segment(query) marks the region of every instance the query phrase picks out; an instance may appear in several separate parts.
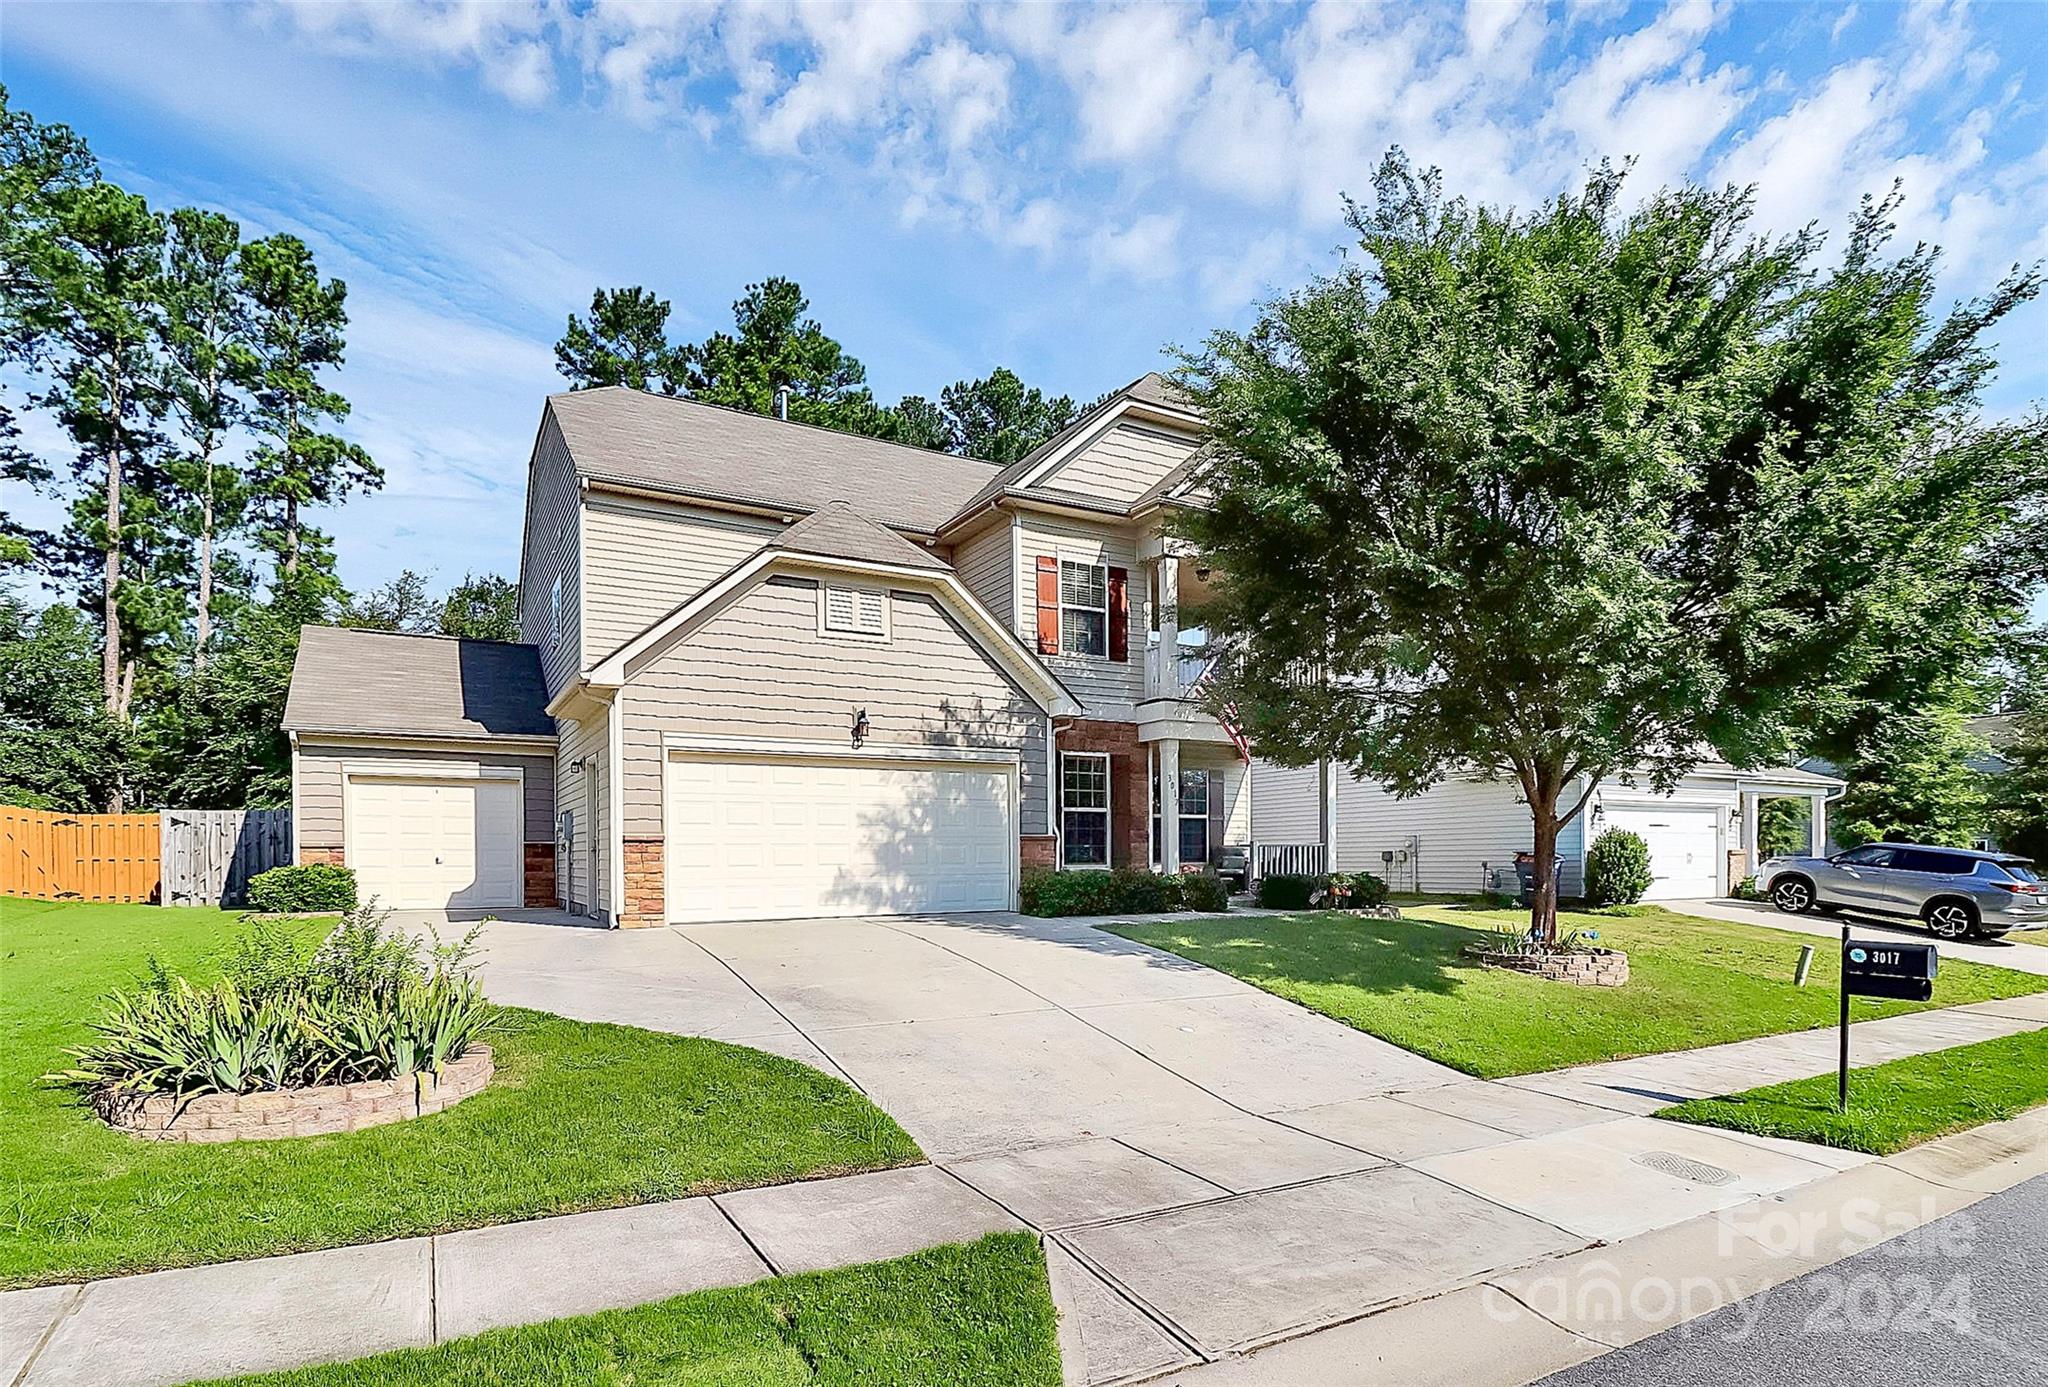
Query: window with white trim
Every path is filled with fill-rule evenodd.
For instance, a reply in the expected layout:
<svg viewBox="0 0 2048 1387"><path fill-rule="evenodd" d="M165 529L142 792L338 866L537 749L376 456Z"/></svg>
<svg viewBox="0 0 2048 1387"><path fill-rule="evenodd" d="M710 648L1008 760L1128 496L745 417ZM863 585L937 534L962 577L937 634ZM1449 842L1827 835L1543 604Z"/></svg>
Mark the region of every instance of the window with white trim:
<svg viewBox="0 0 2048 1387"><path fill-rule="evenodd" d="M888 615L886 593L875 589L843 587L826 583L821 590L821 630L826 633L884 640L888 634Z"/></svg>
<svg viewBox="0 0 2048 1387"><path fill-rule="evenodd" d="M1110 770L1108 753L1062 752L1061 757L1061 851L1063 867L1107 867L1110 862Z"/></svg>
<svg viewBox="0 0 2048 1387"><path fill-rule="evenodd" d="M1183 770L1180 774L1180 784L1175 822L1179 846L1179 861L1184 864L1206 863L1210 858L1209 817L1211 774L1208 770ZM1162 830L1162 797L1156 775L1153 790L1153 836L1155 854L1159 856Z"/></svg>
<svg viewBox="0 0 2048 1387"><path fill-rule="evenodd" d="M1108 586L1106 565L1062 560L1060 566L1060 651L1064 654L1106 657L1108 653Z"/></svg>

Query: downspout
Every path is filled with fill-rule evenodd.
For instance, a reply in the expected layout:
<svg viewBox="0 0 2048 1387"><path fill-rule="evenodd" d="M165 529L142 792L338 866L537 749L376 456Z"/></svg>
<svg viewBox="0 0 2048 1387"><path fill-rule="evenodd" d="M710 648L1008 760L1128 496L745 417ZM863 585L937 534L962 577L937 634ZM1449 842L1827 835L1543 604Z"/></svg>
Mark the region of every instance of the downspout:
<svg viewBox="0 0 2048 1387"><path fill-rule="evenodd" d="M608 874L610 891L606 924L612 928L618 928L625 897L623 865L622 704L622 690L614 691L607 707L607 796L610 823L609 828ZM664 844L664 871L666 871L666 848Z"/></svg>
<svg viewBox="0 0 2048 1387"><path fill-rule="evenodd" d="M294 729L287 733L290 749L291 779L290 803L291 823L291 860L294 865L300 864L300 841L301 819L299 806L300 770L299 741L298 731Z"/></svg>

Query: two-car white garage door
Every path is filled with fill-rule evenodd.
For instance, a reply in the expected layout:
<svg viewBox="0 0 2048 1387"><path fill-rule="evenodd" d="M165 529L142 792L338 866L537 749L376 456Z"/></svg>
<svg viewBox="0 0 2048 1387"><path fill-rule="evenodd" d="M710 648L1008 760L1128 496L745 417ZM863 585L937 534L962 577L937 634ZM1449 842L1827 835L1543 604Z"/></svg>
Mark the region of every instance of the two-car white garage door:
<svg viewBox="0 0 2048 1387"><path fill-rule="evenodd" d="M1723 855L1720 846L1719 813L1715 806L1675 803L1653 807L1606 807L1603 828L1629 829L1643 837L1649 848L1653 880L1645 900L1694 899L1721 895Z"/></svg>
<svg viewBox="0 0 2048 1387"><path fill-rule="evenodd" d="M1017 859L1015 769L1012 764L678 753L667 762L665 892L667 917L675 921L775 919L1010 908Z"/></svg>
<svg viewBox="0 0 2048 1387"><path fill-rule="evenodd" d="M523 903L521 780L351 773L345 778L346 857L357 876L360 894L392 909L516 907Z"/></svg>

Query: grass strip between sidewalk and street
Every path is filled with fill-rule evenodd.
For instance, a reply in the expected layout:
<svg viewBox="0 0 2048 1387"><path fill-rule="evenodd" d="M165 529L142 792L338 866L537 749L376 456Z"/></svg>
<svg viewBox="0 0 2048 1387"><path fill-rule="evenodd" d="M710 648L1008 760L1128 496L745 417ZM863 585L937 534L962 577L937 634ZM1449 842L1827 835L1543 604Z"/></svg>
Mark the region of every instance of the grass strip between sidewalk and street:
<svg viewBox="0 0 2048 1387"><path fill-rule="evenodd" d="M70 1281L354 1244L916 1163L921 1151L889 1117L850 1086L793 1060L734 1045L511 1008L491 1035L497 1074L487 1089L446 1112L350 1134L222 1144L150 1143L107 1127L68 1089L42 1077L69 1067L63 1047L83 1042L107 992L135 984L153 953L172 971L206 979L240 930L235 914L209 909L6 900L0 906L0 1288ZM325 932L331 922L305 921L309 933Z"/></svg>
<svg viewBox="0 0 2048 1387"><path fill-rule="evenodd" d="M2038 1030L1852 1069L1848 1111L1837 1111L1837 1075L1832 1073L1713 1098L1688 1101L1656 1112L1658 1118L1887 1156L1956 1131L2009 1118L2048 1102L2048 1030Z"/></svg>
<svg viewBox="0 0 2048 1387"><path fill-rule="evenodd" d="M1561 930L1597 930L1600 945L1627 951L1632 978L1619 988L1576 986L1483 966L1461 952L1499 927L1526 928L1528 912L1439 905L1405 908L1402 918L1372 918L1325 912L1137 922L1115 926L1114 934L1186 957L1467 1074L1496 1078L1620 1058L1690 1049L1833 1024L1837 1015L1838 952L1824 940L1754 925L1684 915L1656 906L1559 913ZM2048 990L2048 978L1944 958L1932 1006L1951 1006ZM1858 1021L1926 1009L1924 1004L1857 1002ZM1804 988L1792 982L1801 948L1816 945L1815 965Z"/></svg>
<svg viewBox="0 0 2048 1387"><path fill-rule="evenodd" d="M803 1384L860 1384L864 1387L1057 1387L1062 1378L1056 1321L1041 1250L1031 1233L993 1234L973 1244L943 1246L897 1260L769 1280L738 1288L698 1292L651 1305L504 1329L428 1348L400 1350L352 1361L231 1379L233 1387L582 1387L594 1384L642 1387L799 1387Z"/></svg>

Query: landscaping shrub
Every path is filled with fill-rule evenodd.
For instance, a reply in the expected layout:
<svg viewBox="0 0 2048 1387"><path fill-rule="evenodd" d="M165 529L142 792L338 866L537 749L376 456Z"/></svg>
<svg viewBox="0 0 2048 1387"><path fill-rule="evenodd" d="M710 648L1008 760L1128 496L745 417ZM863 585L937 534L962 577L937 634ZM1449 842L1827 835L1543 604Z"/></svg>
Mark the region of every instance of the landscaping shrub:
<svg viewBox="0 0 2048 1387"><path fill-rule="evenodd" d="M1111 871L1028 871L1020 882L1020 907L1024 913L1044 917L1125 914L1154 914L1184 909L1227 910L1227 892L1214 874L1168 875L1125 868Z"/></svg>
<svg viewBox="0 0 2048 1387"><path fill-rule="evenodd" d="M1630 830L1608 829L1595 840L1588 854L1585 870L1585 895L1589 903L1597 906L1631 904L1640 901L1653 882L1647 841Z"/></svg>
<svg viewBox="0 0 2048 1387"><path fill-rule="evenodd" d="M1226 912L1229 908L1229 891L1219 876L1211 870L1185 875L1180 878L1182 893L1181 908L1194 911L1213 912Z"/></svg>
<svg viewBox="0 0 2048 1387"><path fill-rule="evenodd" d="M274 868L251 878L249 885L249 902L254 910L269 913L310 913L353 910L358 904L357 885L353 870L347 867L325 864L306 864Z"/></svg>
<svg viewBox="0 0 2048 1387"><path fill-rule="evenodd" d="M1262 877L1257 884L1256 903L1262 908L1286 911L1305 910L1309 908L1311 897L1319 887L1322 878L1306 874L1273 874Z"/></svg>
<svg viewBox="0 0 2048 1387"><path fill-rule="evenodd" d="M221 979L205 986L168 974L153 957L142 985L110 997L92 1042L68 1050L77 1065L55 1078L79 1086L103 1112L154 1093L247 1092L385 1079L440 1067L462 1056L495 1018L473 975L474 931L456 944L423 949L418 939L388 927L381 912L353 910L317 948L302 943L277 921L254 921L229 951Z"/></svg>

